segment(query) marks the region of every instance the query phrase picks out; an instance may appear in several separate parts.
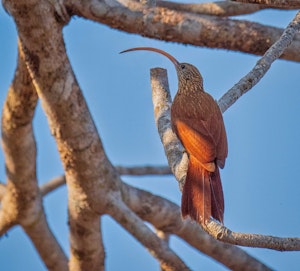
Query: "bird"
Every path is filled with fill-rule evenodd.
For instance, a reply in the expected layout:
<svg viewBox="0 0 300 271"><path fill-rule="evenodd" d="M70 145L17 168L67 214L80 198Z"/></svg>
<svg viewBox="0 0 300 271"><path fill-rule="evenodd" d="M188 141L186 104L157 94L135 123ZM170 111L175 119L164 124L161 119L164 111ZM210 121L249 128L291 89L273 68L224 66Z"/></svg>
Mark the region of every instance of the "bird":
<svg viewBox="0 0 300 271"><path fill-rule="evenodd" d="M172 129L184 147L188 155L189 159L187 172L182 192L181 205L181 213L183 218L189 217L201 225L205 225L209 221L211 217L223 224L224 218L224 197L219 168L224 168L226 159L228 154L228 148L227 137L223 117L220 109L217 103L211 95L204 91L202 75L194 65L187 63L180 63L170 54L162 50L151 47L135 47L123 51L120 53L142 50L156 52L168 58L174 65L177 73L178 81L178 90L173 100L171 107L171 123Z"/></svg>

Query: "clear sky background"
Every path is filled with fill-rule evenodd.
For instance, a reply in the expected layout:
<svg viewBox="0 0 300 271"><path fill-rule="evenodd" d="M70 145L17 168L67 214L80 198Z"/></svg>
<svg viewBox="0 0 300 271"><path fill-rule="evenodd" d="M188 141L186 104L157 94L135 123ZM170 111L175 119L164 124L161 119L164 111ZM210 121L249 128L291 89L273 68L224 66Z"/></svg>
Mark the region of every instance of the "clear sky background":
<svg viewBox="0 0 300 271"><path fill-rule="evenodd" d="M111 29L103 25L74 17L64 31L67 50L76 75L90 109L109 158L114 164L127 166L144 165L166 165L166 160L154 122L149 75L150 67L167 67L172 95L177 91L177 79L175 70L170 61L160 55L149 52L136 52L119 56L119 52L130 47L147 46L157 47L170 53L181 62L189 62L198 67L204 78L205 89L217 100L254 66L259 57L223 50L199 48L153 40ZM225 168L221 172L225 198L225 225L235 231L264 234L285 237L293 237L300 236L300 184L299 180L300 126L300 68L299 63L280 60L275 62L262 81L223 114L228 137L229 153ZM108 271L127 270L158 270L158 264L140 244L109 217L104 217L102 224L107 255L106 262ZM0 241L0 262L1 270L9 271L30 270L46 270L30 241L19 227L14 227ZM41 184L63 173L56 147L47 125L47 120L39 105L34 120L34 126L38 150L38 179ZM17 39L15 27L12 18L0 7L0 102L2 106L16 66L17 50ZM50 226L65 251L69 253L67 218L67 190L63 186L45 197L44 204ZM148 190L180 204L180 194L177 183L173 177L124 177L126 182ZM280 252L263 249L244 248L245 250L276 270L299 270L300 262L300 252ZM193 270L203 270L220 271L226 268L191 248L179 239L172 237L171 244L173 248ZM285 27L297 12L293 11L269 11L260 12L243 18L279 27ZM0 154L0 181L5 182L5 170L2 148Z"/></svg>

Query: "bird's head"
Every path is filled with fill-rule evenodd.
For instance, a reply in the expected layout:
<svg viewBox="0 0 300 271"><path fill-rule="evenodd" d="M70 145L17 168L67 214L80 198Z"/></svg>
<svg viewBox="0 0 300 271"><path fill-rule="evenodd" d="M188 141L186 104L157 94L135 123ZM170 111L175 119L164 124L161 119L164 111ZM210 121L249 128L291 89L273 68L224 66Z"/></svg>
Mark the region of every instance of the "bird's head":
<svg viewBox="0 0 300 271"><path fill-rule="evenodd" d="M132 51L143 50L155 52L163 55L169 59L174 65L177 73L178 79L179 91L182 87L186 88L186 87L194 89L195 86L197 90L198 89L203 90L203 79L200 73L196 67L188 63L179 63L173 56L166 52L162 50L156 48L150 47L135 47L137 48L132 48L125 50L119 53L123 53Z"/></svg>
<svg viewBox="0 0 300 271"><path fill-rule="evenodd" d="M187 63L179 63L176 65L175 66L178 78L179 88L182 86L187 85L194 84L192 85L200 86L202 90L203 88L203 79L200 73L196 67L191 64Z"/></svg>

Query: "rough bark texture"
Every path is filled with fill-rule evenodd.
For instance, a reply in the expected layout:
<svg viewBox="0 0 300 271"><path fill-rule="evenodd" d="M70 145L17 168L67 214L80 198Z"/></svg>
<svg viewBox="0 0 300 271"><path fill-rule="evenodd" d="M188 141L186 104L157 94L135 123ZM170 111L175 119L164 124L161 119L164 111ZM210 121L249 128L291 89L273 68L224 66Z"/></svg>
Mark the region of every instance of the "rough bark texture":
<svg viewBox="0 0 300 271"><path fill-rule="evenodd" d="M105 24L117 29L131 33L137 33L150 38L204 47L226 49L258 55L263 55L272 44L278 40L284 29L277 28L243 20L237 20L205 15L196 15L188 13L159 7L146 9L141 5L137 3L130 3L127 7L121 6L109 6L102 2L94 1L87 1L83 3L81 1L69 0L66 4L73 14ZM300 36L297 34L291 46L287 49L281 57L288 60L300 61L298 52L300 47Z"/></svg>
<svg viewBox="0 0 300 271"><path fill-rule="evenodd" d="M233 270L270 270L267 266L232 244L262 247L284 250L300 250L298 237L288 239L234 233L210 220L207 230L212 236L203 231L200 226L187 220L183 221L180 216L179 207L167 200L126 184L121 180L120 175L169 174L171 168L181 187L185 180L188 158L170 126L170 107L171 103L165 71L158 69L151 71L155 119L170 167L136 167L130 168L114 167L106 155L100 138L66 53L62 30L72 16L76 15L105 24L113 28L157 39L213 48L222 48L259 55L263 55L280 36L284 30L246 21L240 21L221 17L253 12L262 7L223 2L219 4L212 3L201 7L205 12L198 10L193 6L180 6L164 2L159 2L160 7L155 7L155 1L142 1L146 6L136 2L126 1L84 1L68 0L64 1L10 0L3 0L3 5L14 19L19 37L19 52L17 68L2 111L2 138L7 178L7 184L0 184L0 234L5 234L13 225L20 225L33 243L48 270L105 270L105 254L101 226L101 215L108 214L144 246L159 262L162 270L189 270L188 265L172 250L165 237L174 234L198 250ZM38 98L47 117L49 126L56 143L66 175L59 177L38 188L36 174L36 148L32 125L35 108ZM43 208L43 196L65 183L67 184L70 244L70 258L67 257L50 230ZM287 39L275 45L276 53L268 51L264 57L262 77L273 61L281 55L284 59L299 61L300 37L295 33L299 28L299 15L298 15L283 34ZM225 95L219 103L224 111L242 94L242 86L235 86L233 101ZM151 223L161 234L155 234L144 221ZM216 11L216 5L223 10ZM233 5L239 8L232 10ZM215 239L227 242L223 243Z"/></svg>
<svg viewBox="0 0 300 271"><path fill-rule="evenodd" d="M274 8L284 8L288 7L289 8L293 8L298 9L300 6L300 5L299 1L295 0L230 0L242 3L247 3L254 4L265 5Z"/></svg>
<svg viewBox="0 0 300 271"><path fill-rule="evenodd" d="M3 108L2 117L2 144L5 155L6 165L7 181L6 190L1 202L0 219L0 231L2 236L10 227L16 224L20 224L31 240L49 270L67 270L67 259L60 246L48 226L45 215L42 203L42 198L37 185L36 170L36 146L32 126L32 120L37 100L37 95L30 77L24 60L25 56L20 44L19 45L19 51L18 64L14 79L10 88Z"/></svg>

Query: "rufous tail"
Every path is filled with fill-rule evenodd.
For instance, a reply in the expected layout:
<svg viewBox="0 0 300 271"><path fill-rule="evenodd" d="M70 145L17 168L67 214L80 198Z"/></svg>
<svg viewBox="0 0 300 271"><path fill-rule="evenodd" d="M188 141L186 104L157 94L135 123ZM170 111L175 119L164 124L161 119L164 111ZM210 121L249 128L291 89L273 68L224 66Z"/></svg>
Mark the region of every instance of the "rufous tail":
<svg viewBox="0 0 300 271"><path fill-rule="evenodd" d="M222 185L218 166L216 166L215 172L211 173L211 179L210 183L211 187L211 212L212 217L216 219L220 222L223 223L224 215L224 199Z"/></svg>
<svg viewBox="0 0 300 271"><path fill-rule="evenodd" d="M205 169L201 165L194 157L190 156L189 165L184 187L183 186L181 209L183 217L190 216L194 220L201 224L209 220L211 216L223 223L224 206L224 200L222 186L218 167L216 166L215 172L210 172Z"/></svg>

